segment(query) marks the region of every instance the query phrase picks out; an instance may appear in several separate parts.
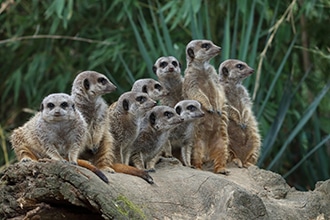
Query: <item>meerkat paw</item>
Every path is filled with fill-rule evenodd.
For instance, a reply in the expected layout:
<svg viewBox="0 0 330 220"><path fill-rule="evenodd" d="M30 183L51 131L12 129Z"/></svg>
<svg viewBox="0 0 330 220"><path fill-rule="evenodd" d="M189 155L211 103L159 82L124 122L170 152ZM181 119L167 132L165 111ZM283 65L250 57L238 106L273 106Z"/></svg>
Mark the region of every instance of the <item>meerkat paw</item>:
<svg viewBox="0 0 330 220"><path fill-rule="evenodd" d="M242 165L244 166L242 167L247 168L254 165L253 163L247 162Z"/></svg>
<svg viewBox="0 0 330 220"><path fill-rule="evenodd" d="M234 158L233 161L239 168L242 168L243 166L242 161L238 158Z"/></svg>
<svg viewBox="0 0 330 220"><path fill-rule="evenodd" d="M222 111L221 110L217 110L217 114L220 116L222 116Z"/></svg>
<svg viewBox="0 0 330 220"><path fill-rule="evenodd" d="M114 169L110 168L111 167L106 167L101 169L104 171L109 173L113 173L111 174L115 173Z"/></svg>
<svg viewBox="0 0 330 220"><path fill-rule="evenodd" d="M49 158L42 158L37 160L40 162L52 162L53 160Z"/></svg>
<svg viewBox="0 0 330 220"><path fill-rule="evenodd" d="M224 167L220 168L218 168L213 172L219 174L227 175L231 172L229 171Z"/></svg>
<svg viewBox="0 0 330 220"><path fill-rule="evenodd" d="M154 168L151 168L144 170L149 173L151 172L154 173L156 172L156 169Z"/></svg>

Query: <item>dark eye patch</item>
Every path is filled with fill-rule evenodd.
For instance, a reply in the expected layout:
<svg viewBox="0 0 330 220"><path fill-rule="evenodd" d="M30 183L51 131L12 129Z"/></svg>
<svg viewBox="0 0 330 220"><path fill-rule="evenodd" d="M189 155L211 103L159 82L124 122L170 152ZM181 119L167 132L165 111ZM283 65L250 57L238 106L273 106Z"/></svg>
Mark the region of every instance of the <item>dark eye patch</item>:
<svg viewBox="0 0 330 220"><path fill-rule="evenodd" d="M190 105L188 107L187 105L187 110L191 111L192 112L196 110L198 108L194 107L196 106Z"/></svg>
<svg viewBox="0 0 330 220"><path fill-rule="evenodd" d="M55 106L53 103L47 103L47 108L53 109Z"/></svg>
<svg viewBox="0 0 330 220"><path fill-rule="evenodd" d="M164 116L165 116L169 118L173 117L174 115L172 112L166 111L164 112Z"/></svg>
<svg viewBox="0 0 330 220"><path fill-rule="evenodd" d="M155 83L154 88L158 90L162 90L162 86L160 84L156 84Z"/></svg>
<svg viewBox="0 0 330 220"><path fill-rule="evenodd" d="M235 66L241 70L242 70L246 67L242 64L238 64Z"/></svg>
<svg viewBox="0 0 330 220"><path fill-rule="evenodd" d="M107 83L107 79L103 78L105 77L100 77L99 79L98 77L98 81L97 79L98 83L102 83L100 84L105 85Z"/></svg>
<svg viewBox="0 0 330 220"><path fill-rule="evenodd" d="M203 43L201 46L202 48L209 49L210 47L210 43Z"/></svg>
<svg viewBox="0 0 330 220"><path fill-rule="evenodd" d="M165 68L168 64L168 63L164 61L160 63L160 67L163 68Z"/></svg>
<svg viewBox="0 0 330 220"><path fill-rule="evenodd" d="M136 99L136 101L140 102L141 103L145 102L146 101L146 97L142 96L138 96Z"/></svg>
<svg viewBox="0 0 330 220"><path fill-rule="evenodd" d="M172 61L172 65L175 67L179 66L177 65L179 64L175 61Z"/></svg>
<svg viewBox="0 0 330 220"><path fill-rule="evenodd" d="M61 108L65 109L66 108L69 106L67 102L63 102L60 104Z"/></svg>

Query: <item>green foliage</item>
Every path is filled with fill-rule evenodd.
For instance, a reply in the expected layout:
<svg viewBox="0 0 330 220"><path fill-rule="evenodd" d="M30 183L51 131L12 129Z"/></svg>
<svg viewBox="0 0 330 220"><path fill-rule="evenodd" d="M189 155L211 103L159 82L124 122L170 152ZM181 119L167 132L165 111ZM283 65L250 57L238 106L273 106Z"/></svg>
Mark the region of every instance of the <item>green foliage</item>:
<svg viewBox="0 0 330 220"><path fill-rule="evenodd" d="M244 60L256 70L254 75L245 80L244 84L249 90L254 101L254 110L258 119L263 141L262 152L258 165L282 174L290 184L300 189L313 188L316 181L328 179L330 174L329 149L330 118L329 77L326 73L330 67L329 38L327 33L330 16L329 11L330 4L329 0L309 1L263 1L257 0L235 1L181 0L183 1L148 0L119 1L57 0L53 1L17 0L13 4L5 0L0 9L0 59L1 125L1 135L2 153L7 156L0 161L3 165L14 158L9 149L8 137L12 129L24 123L31 115L29 109L36 110L43 97L52 92L64 92L69 93L73 79L78 72L89 69L104 73L118 88L116 93L104 97L111 103L123 92L128 90L136 79L147 77L156 78L151 68L158 56L173 55L185 66L185 46L191 39L204 38L211 39L214 43L222 47L222 54L211 62L218 68L222 60L233 58Z"/></svg>

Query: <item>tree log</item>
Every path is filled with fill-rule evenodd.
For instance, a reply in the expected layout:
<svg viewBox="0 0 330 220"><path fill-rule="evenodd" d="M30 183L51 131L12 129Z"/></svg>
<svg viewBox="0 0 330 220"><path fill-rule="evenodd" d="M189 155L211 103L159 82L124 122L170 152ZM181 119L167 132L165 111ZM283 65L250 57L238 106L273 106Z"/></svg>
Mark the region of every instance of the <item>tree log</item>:
<svg viewBox="0 0 330 220"><path fill-rule="evenodd" d="M330 180L318 183L314 191L301 192L289 187L280 175L254 167L240 169L229 165L230 174L226 176L206 171L197 170L185 167L171 159L163 159L156 167L156 172L151 174L155 182L152 186L142 179L133 176L122 174L106 174L109 179L109 184L105 183L89 170L67 163L52 161L18 163L10 165L2 174L0 188L1 204L0 215L1 219L140 219L330 219Z"/></svg>

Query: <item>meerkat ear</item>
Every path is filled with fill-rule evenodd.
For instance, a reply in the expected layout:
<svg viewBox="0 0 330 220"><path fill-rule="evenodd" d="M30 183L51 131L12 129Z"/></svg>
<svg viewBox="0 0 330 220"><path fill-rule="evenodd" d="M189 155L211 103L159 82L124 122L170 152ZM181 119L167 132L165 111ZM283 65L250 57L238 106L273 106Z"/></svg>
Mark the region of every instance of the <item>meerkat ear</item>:
<svg viewBox="0 0 330 220"><path fill-rule="evenodd" d="M88 90L89 90L90 86L89 80L88 79L84 79L83 84L85 89Z"/></svg>
<svg viewBox="0 0 330 220"><path fill-rule="evenodd" d="M182 110L180 106L179 106L175 108L177 114L180 115L180 114Z"/></svg>
<svg viewBox="0 0 330 220"><path fill-rule="evenodd" d="M156 75L157 69L158 68L154 65L152 68L153 71Z"/></svg>
<svg viewBox="0 0 330 220"><path fill-rule="evenodd" d="M188 48L187 51L187 53L190 58L194 58L194 52L192 48Z"/></svg>
<svg viewBox="0 0 330 220"><path fill-rule="evenodd" d="M150 124L153 125L154 125L156 121L156 117L154 113L151 113L149 117Z"/></svg>
<svg viewBox="0 0 330 220"><path fill-rule="evenodd" d="M221 71L223 75L227 77L229 74L229 72L227 68L225 67L223 67Z"/></svg>
<svg viewBox="0 0 330 220"><path fill-rule="evenodd" d="M145 84L142 88L142 92L145 93L147 93L147 86Z"/></svg>
<svg viewBox="0 0 330 220"><path fill-rule="evenodd" d="M129 101L126 99L124 99L123 102L123 109L126 111L130 110L129 109Z"/></svg>
<svg viewBox="0 0 330 220"><path fill-rule="evenodd" d="M76 105L72 104L72 108L75 112L75 106Z"/></svg>
<svg viewBox="0 0 330 220"><path fill-rule="evenodd" d="M39 108L40 113L42 110L43 112L44 107L43 103L42 102Z"/></svg>

